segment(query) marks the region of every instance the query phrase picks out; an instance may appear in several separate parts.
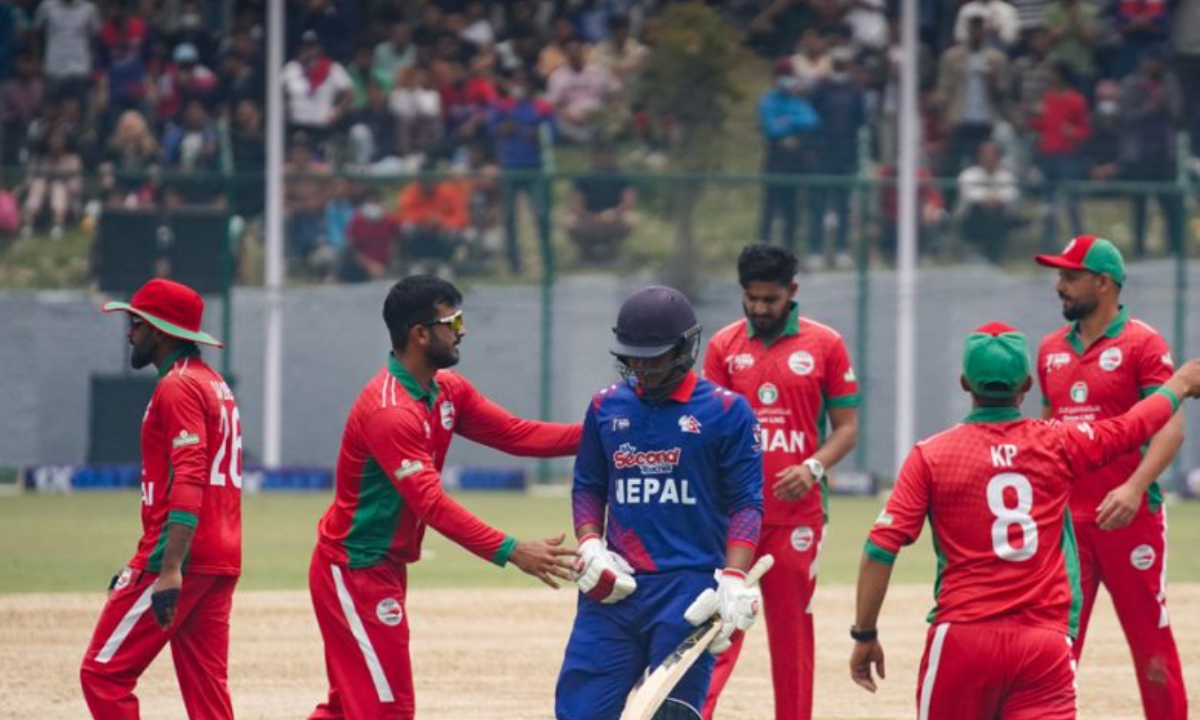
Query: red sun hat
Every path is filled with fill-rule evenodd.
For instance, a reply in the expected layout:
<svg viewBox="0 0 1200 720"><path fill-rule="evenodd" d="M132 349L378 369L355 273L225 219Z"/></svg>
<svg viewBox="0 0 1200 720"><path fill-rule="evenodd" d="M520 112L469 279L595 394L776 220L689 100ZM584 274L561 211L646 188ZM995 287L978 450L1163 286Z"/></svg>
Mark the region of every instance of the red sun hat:
<svg viewBox="0 0 1200 720"><path fill-rule="evenodd" d="M124 311L140 317L167 335L197 343L217 347L224 347L223 343L200 329L204 306L204 302L200 295L186 285L166 279L151 279L136 291L128 303L120 302L108 302L103 305L102 312Z"/></svg>

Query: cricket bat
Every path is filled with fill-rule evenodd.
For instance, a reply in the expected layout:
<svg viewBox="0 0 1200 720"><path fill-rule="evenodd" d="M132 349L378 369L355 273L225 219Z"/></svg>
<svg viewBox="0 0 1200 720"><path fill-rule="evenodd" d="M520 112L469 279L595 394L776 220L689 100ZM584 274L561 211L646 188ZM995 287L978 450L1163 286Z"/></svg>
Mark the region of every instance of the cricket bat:
<svg viewBox="0 0 1200 720"><path fill-rule="evenodd" d="M688 635L673 652L643 678L633 689L628 697L619 720L654 720L658 710L670 692L717 636L721 627L720 617L715 615ZM748 585L754 585L774 564L773 555L763 555L750 569L746 578Z"/></svg>

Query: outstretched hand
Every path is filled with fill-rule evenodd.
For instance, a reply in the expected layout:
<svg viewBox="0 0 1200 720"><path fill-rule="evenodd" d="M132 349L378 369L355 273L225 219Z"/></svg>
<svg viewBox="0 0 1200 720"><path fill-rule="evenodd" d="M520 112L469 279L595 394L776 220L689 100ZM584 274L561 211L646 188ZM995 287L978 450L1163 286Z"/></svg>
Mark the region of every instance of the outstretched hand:
<svg viewBox="0 0 1200 720"><path fill-rule="evenodd" d="M576 551L563 546L565 532L557 536L541 540L518 542L507 560L527 574L535 577L551 588L558 589L555 577L568 582L573 579L572 572L577 556Z"/></svg>

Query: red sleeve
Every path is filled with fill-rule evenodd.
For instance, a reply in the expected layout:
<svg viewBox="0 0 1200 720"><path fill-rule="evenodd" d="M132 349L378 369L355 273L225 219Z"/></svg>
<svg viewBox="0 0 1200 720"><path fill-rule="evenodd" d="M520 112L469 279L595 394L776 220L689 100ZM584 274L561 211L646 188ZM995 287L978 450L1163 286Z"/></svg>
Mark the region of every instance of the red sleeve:
<svg viewBox="0 0 1200 720"><path fill-rule="evenodd" d="M823 390L829 407L857 407L860 403L860 398L856 376L852 367L844 341L838 336L831 345L826 361L826 370Z"/></svg>
<svg viewBox="0 0 1200 720"><path fill-rule="evenodd" d="M209 482L206 398L201 387L174 376L169 376L161 381L158 402L168 444L172 477L168 500L168 513L180 512L190 514L193 528L201 509L204 491Z"/></svg>
<svg viewBox="0 0 1200 720"><path fill-rule="evenodd" d="M731 387L731 379L729 375L725 348L718 343L719 334L710 340L706 349L703 368L703 376L710 381L727 389Z"/></svg>
<svg viewBox="0 0 1200 720"><path fill-rule="evenodd" d="M1076 93L1073 98L1073 107L1075 116L1074 121L1078 135L1076 141L1081 143L1089 138L1091 134L1089 118L1089 112L1086 100L1081 94Z"/></svg>
<svg viewBox="0 0 1200 720"><path fill-rule="evenodd" d="M911 451L907 457L884 509L877 518L869 534L865 550L866 554L878 561L891 565L902 547L912 544L919 536L930 508L932 479L930 471L919 446Z"/></svg>
<svg viewBox="0 0 1200 720"><path fill-rule="evenodd" d="M1169 380L1175 371L1174 362L1167 344L1160 334L1153 332L1140 347L1140 352L1136 366L1138 386L1143 396L1148 395Z"/></svg>
<svg viewBox="0 0 1200 720"><path fill-rule="evenodd" d="M572 424L551 423L518 418L488 399L463 378L456 376L461 385L461 397L456 405L459 416L455 430L459 434L471 440L513 455L536 457L549 457L568 456L576 453L580 440L582 427L580 423Z"/></svg>
<svg viewBox="0 0 1200 720"><path fill-rule="evenodd" d="M1056 429L1062 441L1068 461L1075 475L1082 474L1102 466L1114 459L1137 448L1148 440L1170 420L1179 404L1179 399L1169 390L1163 388L1139 402L1127 412L1122 415L1092 423L1056 423Z"/></svg>
<svg viewBox="0 0 1200 720"><path fill-rule="evenodd" d="M444 492L439 474L429 451L423 423L410 411L403 408L390 408L375 413L364 423L363 436L371 455L396 486L407 508L424 522L454 542L481 558L503 565L516 541L490 526L461 506Z"/></svg>

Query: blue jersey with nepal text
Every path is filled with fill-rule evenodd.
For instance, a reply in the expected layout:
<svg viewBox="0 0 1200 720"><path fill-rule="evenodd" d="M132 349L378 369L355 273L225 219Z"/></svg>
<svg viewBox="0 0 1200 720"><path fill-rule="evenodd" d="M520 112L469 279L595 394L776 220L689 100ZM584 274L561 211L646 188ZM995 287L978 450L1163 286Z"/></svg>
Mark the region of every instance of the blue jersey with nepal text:
<svg viewBox="0 0 1200 720"><path fill-rule="evenodd" d="M656 402L644 401L628 383L616 384L596 394L588 408L574 470L573 499L576 527L603 518L607 506L606 536L609 547L624 557L638 573L715 569L725 565L727 536L731 516L748 509L762 516L762 454L756 417L744 398L691 373L669 398Z"/></svg>

